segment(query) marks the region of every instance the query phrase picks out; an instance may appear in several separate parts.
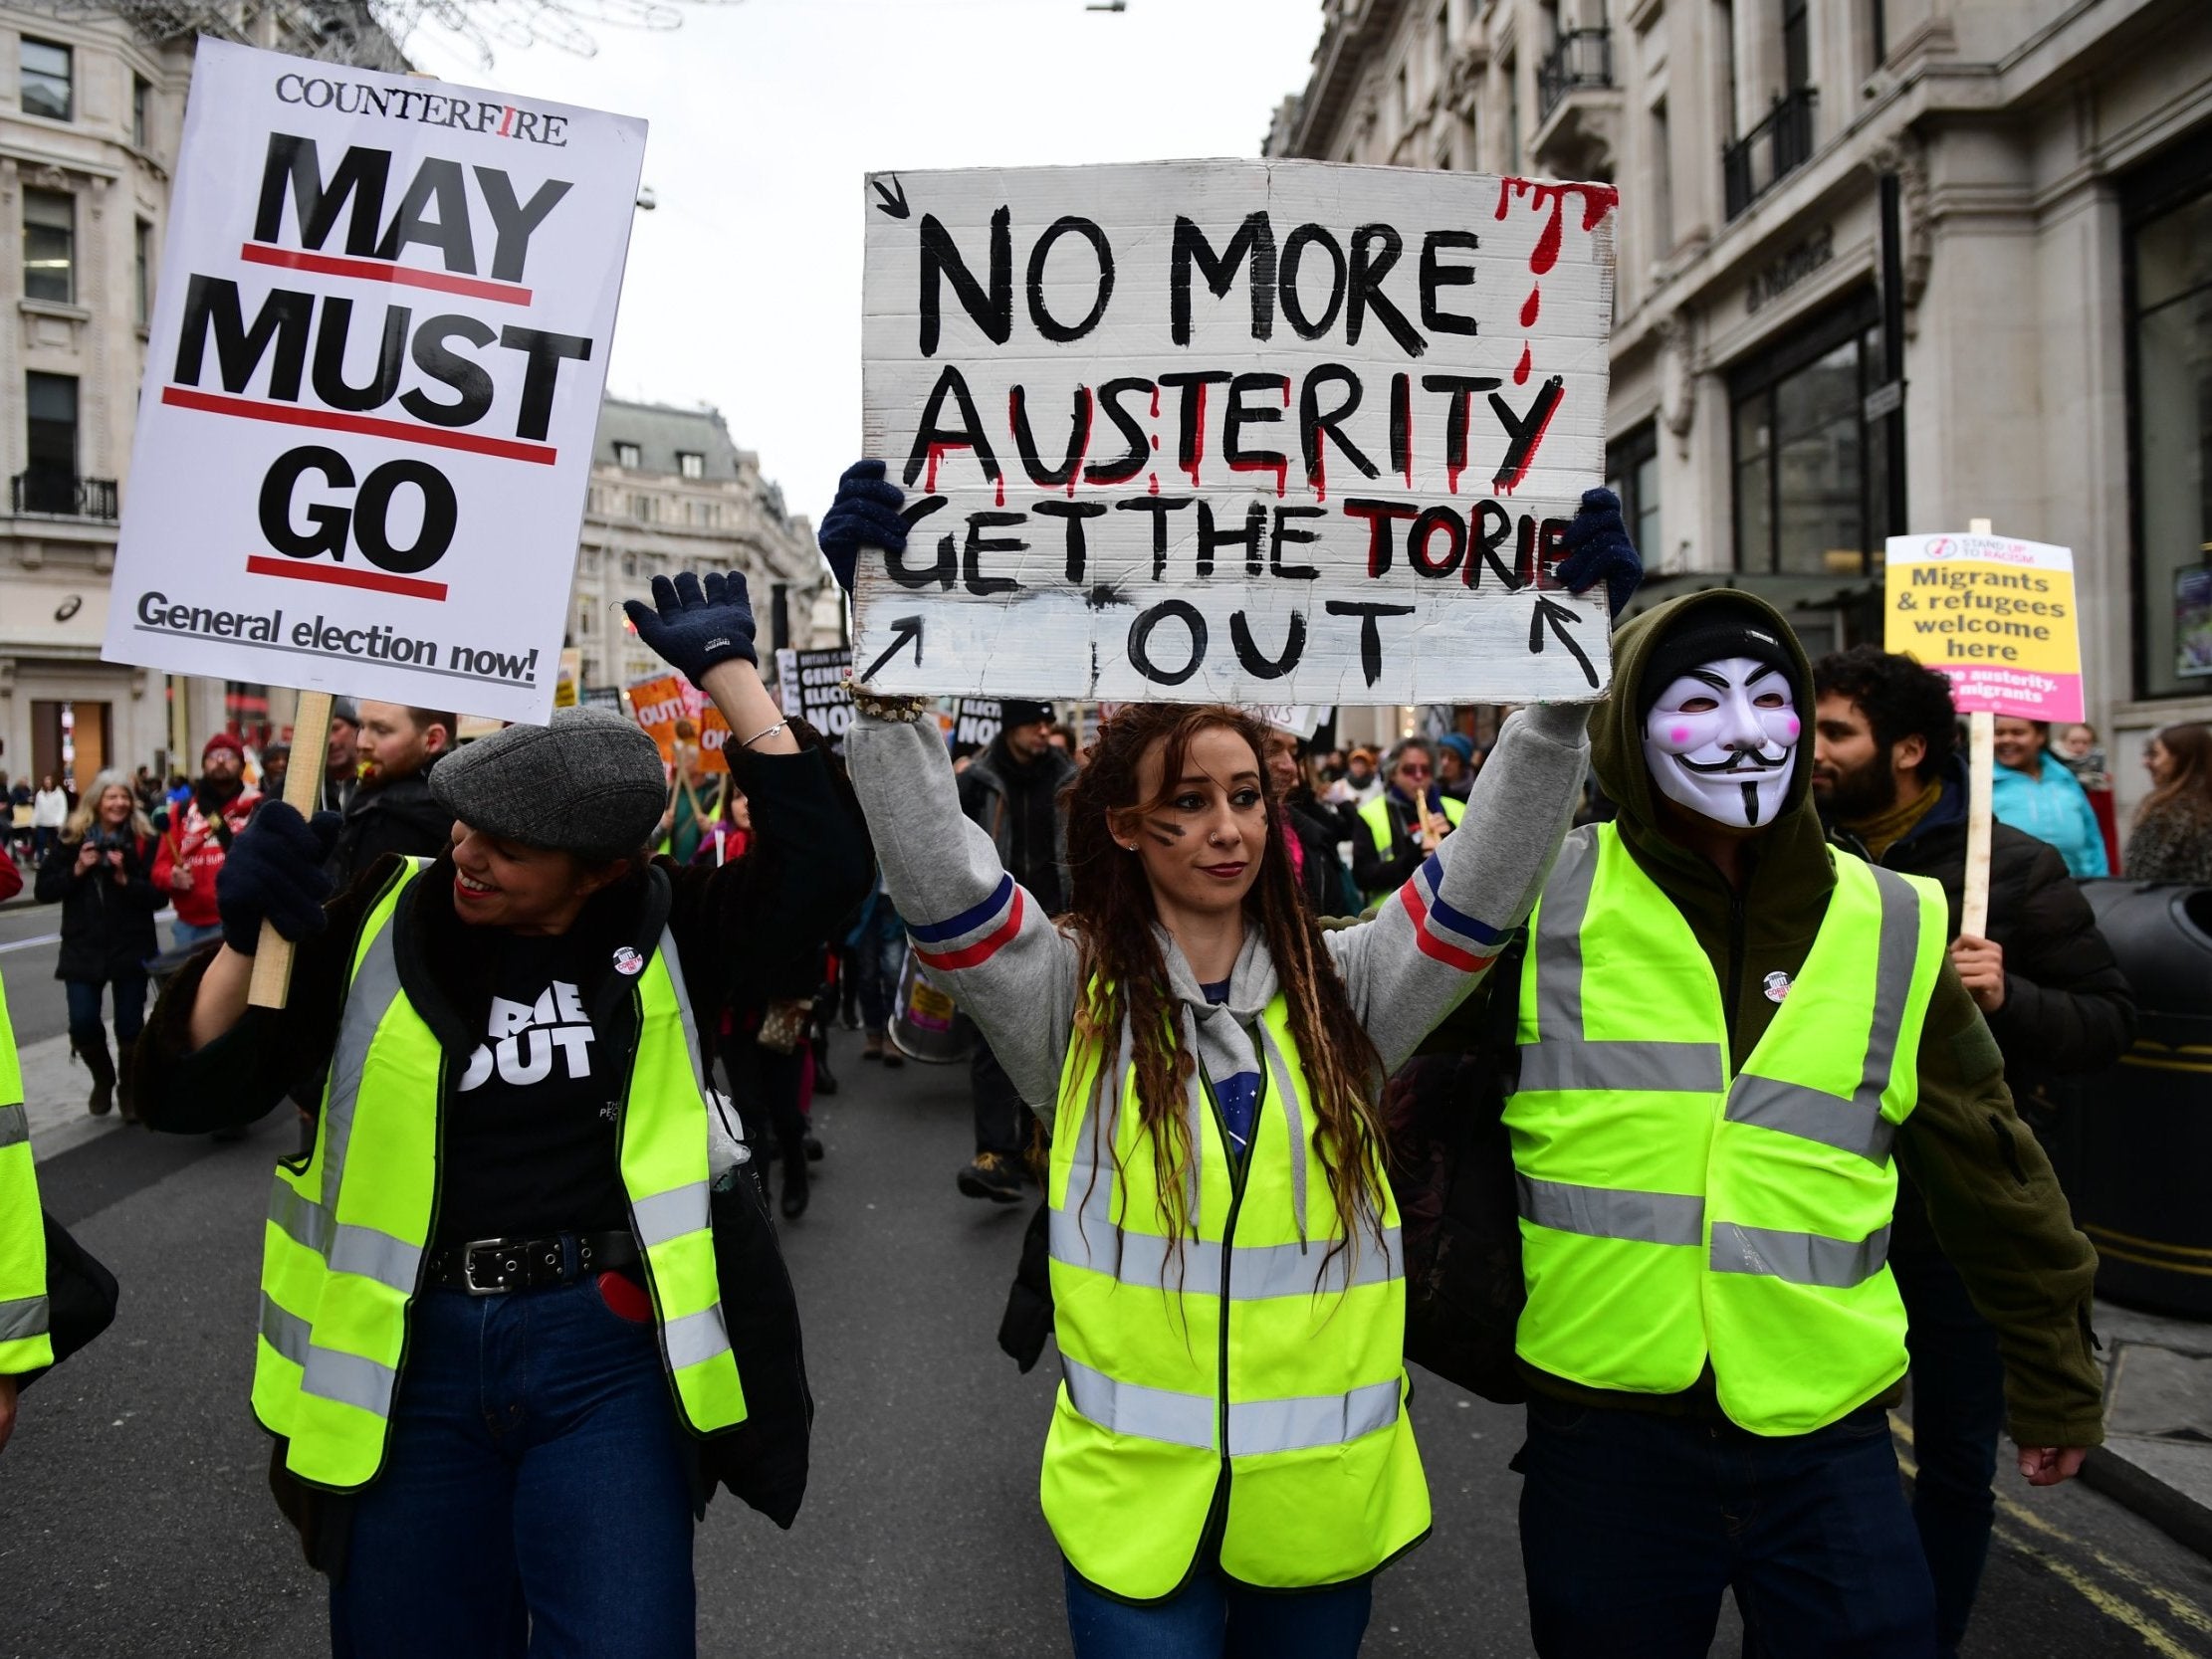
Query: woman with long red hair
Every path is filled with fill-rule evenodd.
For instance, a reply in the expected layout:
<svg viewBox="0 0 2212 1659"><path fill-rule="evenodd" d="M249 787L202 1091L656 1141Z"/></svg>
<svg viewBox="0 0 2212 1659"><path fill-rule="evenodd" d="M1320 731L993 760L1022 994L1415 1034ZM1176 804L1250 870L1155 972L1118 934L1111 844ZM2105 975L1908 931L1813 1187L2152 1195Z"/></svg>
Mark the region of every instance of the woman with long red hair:
<svg viewBox="0 0 2212 1659"><path fill-rule="evenodd" d="M1063 1372L1041 1473L1043 1509L1065 1558L1070 1625L1077 1657L1356 1654L1369 1616L1372 1574L1427 1536L1430 1501L1405 1406L1403 1271L1377 1105L1382 1081L1468 992L1532 905L1579 796L1587 749L1582 709L1533 708L1508 725L1456 830L1365 924L1324 933L1299 896L1260 723L1229 706L1131 705L1105 723L1068 797L1069 912L1048 918L1001 868L990 837L963 818L945 745L920 702L857 692L847 758L893 899L923 964L977 1022L1014 1084L1050 1129L1050 1271ZM848 472L821 542L848 589L860 545L904 549L899 493L875 463ZM1609 577L1619 606L1641 572L1610 496L1586 504L1560 575L1578 589Z"/></svg>

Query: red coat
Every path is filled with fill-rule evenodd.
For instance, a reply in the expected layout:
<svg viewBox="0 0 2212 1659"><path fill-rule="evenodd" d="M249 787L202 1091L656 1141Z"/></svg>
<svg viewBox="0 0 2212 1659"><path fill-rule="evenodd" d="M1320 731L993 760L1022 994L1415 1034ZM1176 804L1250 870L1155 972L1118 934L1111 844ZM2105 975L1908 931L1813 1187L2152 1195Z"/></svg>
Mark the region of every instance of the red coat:
<svg viewBox="0 0 2212 1659"><path fill-rule="evenodd" d="M220 838L195 797L173 816L169 830L162 835L151 880L157 892L174 905L178 920L197 927L215 926L220 921L216 898L216 880L227 853L227 841L241 831L262 797L253 789L245 789L221 810L225 832ZM180 891L172 887L172 875L180 862L191 872L190 890Z"/></svg>

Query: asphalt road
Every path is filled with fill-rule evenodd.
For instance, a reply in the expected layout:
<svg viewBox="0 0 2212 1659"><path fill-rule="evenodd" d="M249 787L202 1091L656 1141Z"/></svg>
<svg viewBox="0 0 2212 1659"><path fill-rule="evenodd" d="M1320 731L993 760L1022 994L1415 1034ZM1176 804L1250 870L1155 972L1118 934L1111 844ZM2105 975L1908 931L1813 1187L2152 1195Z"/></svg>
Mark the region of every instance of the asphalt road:
<svg viewBox="0 0 2212 1659"><path fill-rule="evenodd" d="M958 1196L951 1175L968 1151L965 1072L914 1067L892 1076L858 1062L856 1041L840 1033L835 1058L848 1087L816 1108L827 1150L811 1211L785 1235L801 1298L818 1411L811 1490L796 1529L786 1534L722 1497L699 1535L702 1653L798 1659L1065 1654L1056 1555L1035 1507L1036 1467L1050 1399L1050 1361L1022 1377L993 1342L1027 1209L989 1207ZM0 1460L0 1655L25 1659L286 1659L327 1651L321 1581L307 1570L265 1488L266 1446L247 1409L259 1234L270 1160L291 1142L291 1126L272 1120L240 1143L117 1133L63 1152L41 1168L46 1200L118 1275L126 1291L118 1323L99 1344L26 1393L17 1437ZM2034 1494L2006 1481L2001 1535L1967 1653L1975 1659L2212 1654L2212 1566L2101 1495L2076 1486ZM1518 1416L1418 1372L1414 1408L1438 1511L1435 1537L1380 1581L1368 1656L1526 1655L1515 1520ZM11 999L30 1008L52 957L37 947L0 955ZM1737 1651L1731 1622L1714 1651Z"/></svg>

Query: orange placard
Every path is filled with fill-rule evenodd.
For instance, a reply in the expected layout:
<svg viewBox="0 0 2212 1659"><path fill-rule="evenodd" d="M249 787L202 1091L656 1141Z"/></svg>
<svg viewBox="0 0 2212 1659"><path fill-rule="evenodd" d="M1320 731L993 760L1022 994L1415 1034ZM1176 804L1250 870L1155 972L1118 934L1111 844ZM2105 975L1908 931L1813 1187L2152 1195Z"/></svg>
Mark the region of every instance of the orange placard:
<svg viewBox="0 0 2212 1659"><path fill-rule="evenodd" d="M624 689L624 700L633 718L656 743L666 764L676 765L680 757L696 757L697 768L708 771L727 771L723 749L731 730L717 708L682 675L668 674L634 682Z"/></svg>

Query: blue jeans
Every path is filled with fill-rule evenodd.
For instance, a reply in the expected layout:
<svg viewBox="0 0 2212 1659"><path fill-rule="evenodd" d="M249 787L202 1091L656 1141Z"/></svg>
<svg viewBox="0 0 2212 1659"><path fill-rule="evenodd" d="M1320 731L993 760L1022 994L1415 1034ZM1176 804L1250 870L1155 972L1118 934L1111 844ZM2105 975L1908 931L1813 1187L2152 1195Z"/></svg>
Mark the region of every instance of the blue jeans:
<svg viewBox="0 0 2212 1659"><path fill-rule="evenodd" d="M865 1030L878 1035L886 1030L895 1011L893 1006L903 965L906 944L902 935L887 938L865 937L849 948L848 961Z"/></svg>
<svg viewBox="0 0 2212 1659"><path fill-rule="evenodd" d="M1977 1312L1958 1273L1936 1244L1916 1195L1901 1183L1890 1263L1910 1322L1906 1339L1911 1367L1913 1441L1916 1467L1912 1513L1934 1587L1939 1653L1950 1659L1964 1636L1985 1567L1994 1520L1993 1481L2006 1412L2003 1365L1994 1330Z"/></svg>
<svg viewBox="0 0 2212 1659"><path fill-rule="evenodd" d="M416 1301L384 1469L357 1500L344 1567L330 1592L332 1650L337 1659L685 1659L696 1652L691 1466L651 1327L613 1312L590 1277L569 1286L476 1298L458 1290L426 1289Z"/></svg>
<svg viewBox="0 0 2212 1659"><path fill-rule="evenodd" d="M1373 1576L1321 1590L1290 1593L1247 1589L1211 1570L1196 1571L1183 1589L1166 1601L1140 1606L1120 1602L1096 1590L1067 1565L1065 1572L1067 1609L1075 1659L1351 1659L1359 1650L1371 1612Z"/></svg>
<svg viewBox="0 0 2212 1659"><path fill-rule="evenodd" d="M107 981L70 979L64 982L71 1036L90 1041L104 1034L103 987L111 987L114 1033L119 1045L126 1048L135 1041L142 1030L147 980L143 974L117 976Z"/></svg>
<svg viewBox="0 0 2212 1659"><path fill-rule="evenodd" d="M1534 1646L1545 1659L1701 1659L1711 1648L1722 1594L1733 1588L1746 1628L1746 1650L1799 1659L1930 1659L1935 1652L1933 1591L1907 1508L1884 1412L1872 1406L1812 1434L1765 1439L1733 1427L1623 1409L1589 1408L1539 1395L1529 1402L1527 1440L1512 1465L1524 1474L1520 1526Z"/></svg>
<svg viewBox="0 0 2212 1659"><path fill-rule="evenodd" d="M177 920L171 922L172 935L172 948L182 950L221 936L221 924L196 925Z"/></svg>

